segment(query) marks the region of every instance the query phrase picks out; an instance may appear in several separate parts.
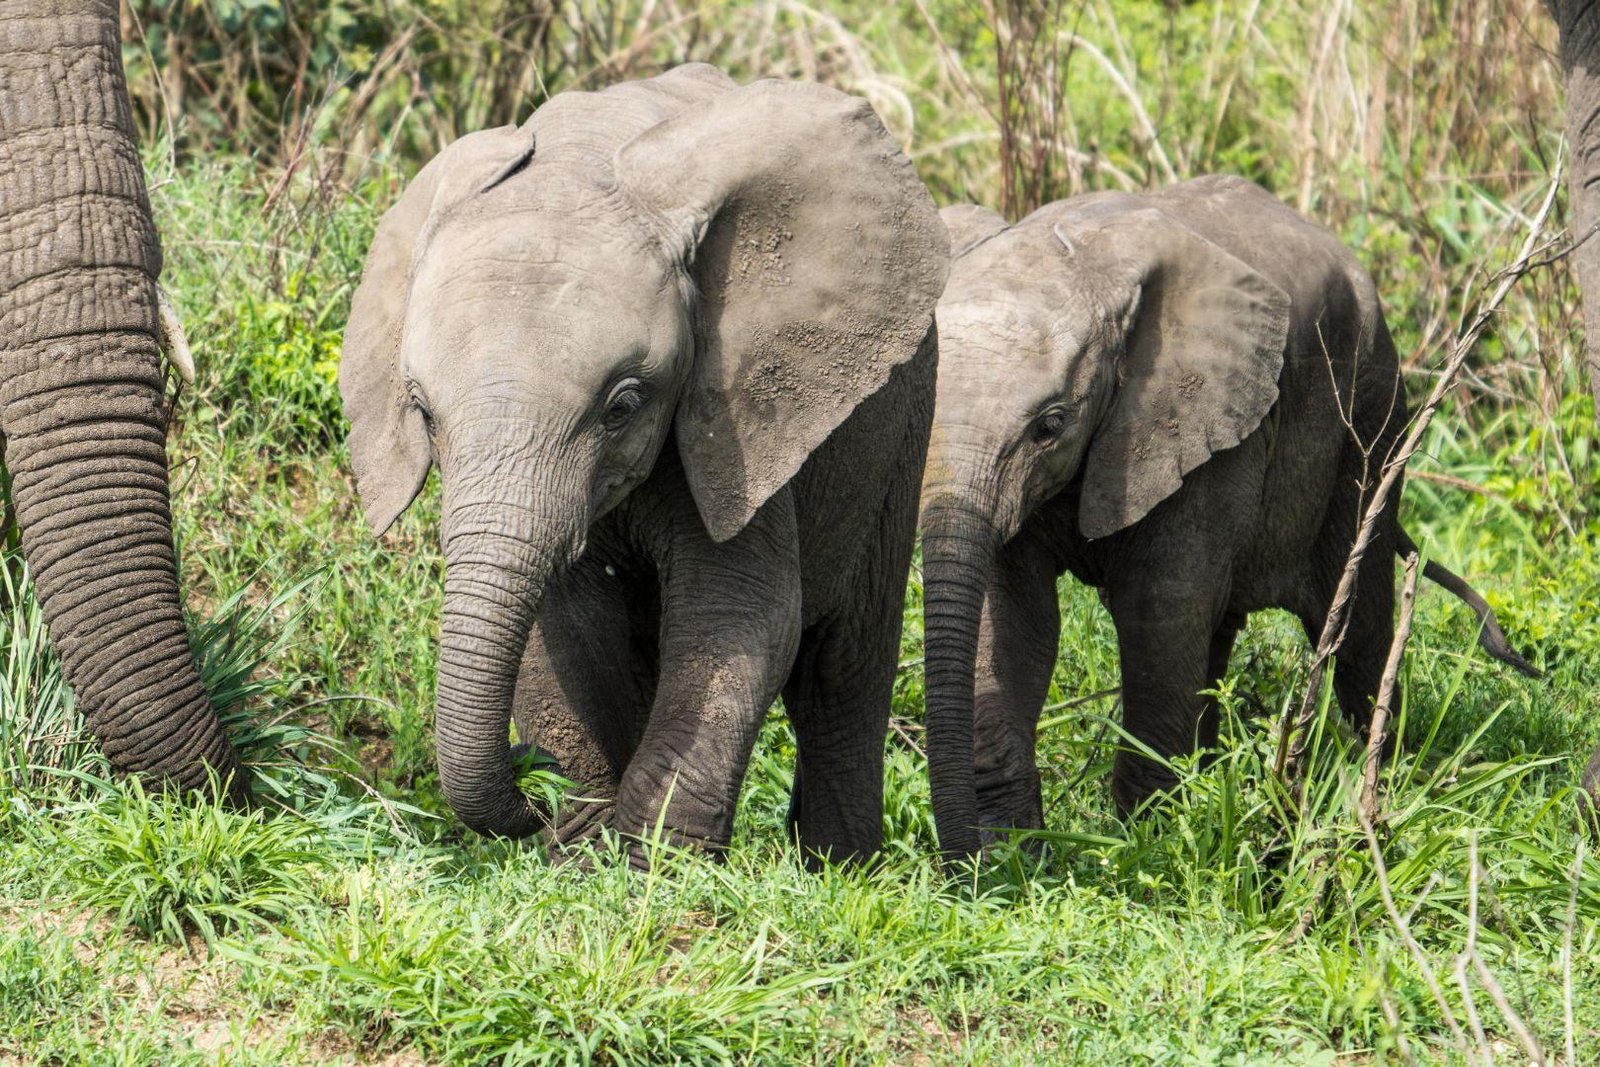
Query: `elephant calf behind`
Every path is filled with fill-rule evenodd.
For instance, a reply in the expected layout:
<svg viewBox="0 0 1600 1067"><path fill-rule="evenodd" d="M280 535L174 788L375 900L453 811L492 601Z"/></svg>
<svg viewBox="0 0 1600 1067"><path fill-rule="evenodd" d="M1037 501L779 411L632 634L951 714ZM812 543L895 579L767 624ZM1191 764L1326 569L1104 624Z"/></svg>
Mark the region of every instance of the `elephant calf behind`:
<svg viewBox="0 0 1600 1067"><path fill-rule="evenodd" d="M971 854L980 845L980 827L1042 827L1034 733L1056 655L1060 620L1054 581L1065 570L1100 589L1117 628L1126 730L1163 758L1216 743L1217 709L1200 692L1217 685L1247 614L1271 606L1295 613L1313 642L1320 634L1368 498L1408 419L1397 359L1371 279L1334 237L1241 178L1199 178L1152 195L1098 194L1050 204L1013 226L980 207L946 209L956 257L938 312L942 351L937 406L923 497L929 757L940 842L947 854ZM1360 569L1338 654L1335 689L1341 709L1359 726L1369 717L1393 632L1393 555L1411 548L1391 505ZM1124 750L1116 756L1112 793L1124 814L1175 780L1164 763ZM1468 602L1484 624L1480 641L1497 658L1532 673L1508 647L1483 600L1450 572L1430 563L1426 574Z"/></svg>
<svg viewBox="0 0 1600 1067"><path fill-rule="evenodd" d="M594 93L560 93L524 124L465 136L427 165L380 225L351 312L340 375L357 483L373 530L380 533L407 507L436 462L443 482L442 538L447 566L436 714L438 759L446 798L465 823L483 832L523 836L547 821L515 785L507 728L552 753L594 803L566 807L554 838L567 846L606 826L637 835L661 825L672 842L717 847L729 842L739 787L764 713L781 691L800 749L789 818L804 847L842 859L875 851L881 835L881 763L938 357L931 319L949 262L946 232L910 165L866 103L818 85L769 81L739 87L712 66L694 65Z"/></svg>

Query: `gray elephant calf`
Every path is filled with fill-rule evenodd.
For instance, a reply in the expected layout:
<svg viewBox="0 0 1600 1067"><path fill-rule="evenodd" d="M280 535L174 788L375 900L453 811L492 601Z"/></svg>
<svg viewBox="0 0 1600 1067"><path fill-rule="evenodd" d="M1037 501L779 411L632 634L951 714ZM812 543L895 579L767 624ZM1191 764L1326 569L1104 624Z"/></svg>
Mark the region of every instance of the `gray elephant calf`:
<svg viewBox="0 0 1600 1067"><path fill-rule="evenodd" d="M1369 493L1408 419L1396 356L1371 279L1336 239L1241 178L1191 180L1154 195L1098 194L1050 204L1012 227L983 208L947 209L956 258L938 311L942 368L923 499L928 745L937 826L946 854L972 854L984 828L1043 826L1034 732L1056 657L1059 628L1055 578L1065 570L1100 588L1117 628L1126 730L1164 758L1216 743L1216 708L1199 694L1219 681L1246 615L1271 606L1294 612L1313 641L1319 636ZM1338 656L1335 689L1341 709L1359 727L1369 716L1393 631L1393 555L1411 545L1393 518L1378 531L1359 574ZM1175 780L1163 763L1123 750L1115 762L1112 791L1123 814ZM1475 608L1487 651L1520 670L1533 671L1506 644L1486 604L1454 575L1431 563L1426 572Z"/></svg>
<svg viewBox="0 0 1600 1067"><path fill-rule="evenodd" d="M880 845L882 754L934 387L933 310L948 267L948 236L912 168L866 103L815 84L762 82L739 88L717 69L696 64L596 93L560 93L523 125L465 136L428 164L380 225L352 311L340 374L353 462L370 525L380 534L410 502L436 462L443 482L442 536L447 569L437 696L437 752L445 796L465 823L482 832L524 836L547 819L515 786L507 726L553 754L595 803L567 807L555 840L566 846L607 825L634 835L661 824L673 842L715 847L728 843L741 780L764 713L781 691L800 749L789 819L804 847L840 859L869 853Z"/></svg>

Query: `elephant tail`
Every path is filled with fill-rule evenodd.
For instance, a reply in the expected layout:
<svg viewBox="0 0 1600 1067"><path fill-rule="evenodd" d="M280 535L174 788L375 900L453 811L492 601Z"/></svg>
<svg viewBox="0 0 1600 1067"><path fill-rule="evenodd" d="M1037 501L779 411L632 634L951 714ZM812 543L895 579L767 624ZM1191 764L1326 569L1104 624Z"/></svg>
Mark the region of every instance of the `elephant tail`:
<svg viewBox="0 0 1600 1067"><path fill-rule="evenodd" d="M1462 578L1435 561L1430 560L1424 565L1423 575L1464 602L1476 615L1480 624L1478 639L1480 646L1491 656L1530 678L1542 678L1542 673L1511 648L1489 604ZM1396 546L1397 554L1403 557L1419 552L1418 548L1402 527L1397 532Z"/></svg>

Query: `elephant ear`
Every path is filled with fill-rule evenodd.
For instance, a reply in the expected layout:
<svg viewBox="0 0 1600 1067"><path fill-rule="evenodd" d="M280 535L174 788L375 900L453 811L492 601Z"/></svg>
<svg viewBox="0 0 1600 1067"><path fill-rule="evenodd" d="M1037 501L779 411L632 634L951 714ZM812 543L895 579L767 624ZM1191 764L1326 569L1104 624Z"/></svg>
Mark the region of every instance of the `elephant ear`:
<svg viewBox="0 0 1600 1067"><path fill-rule="evenodd" d="M957 258L978 245L1007 229L1009 225L1001 215L987 208L974 204L959 204L941 209L940 216L949 234L951 243L950 254L952 259Z"/></svg>
<svg viewBox="0 0 1600 1067"><path fill-rule="evenodd" d="M1218 452L1236 445L1257 428L1276 401L1289 325L1291 299L1285 292L1235 256L1158 211L1147 209L1099 219L1090 234L1059 223L1055 234L1072 255L1091 254L1090 247L1109 250L1123 265L1129 302L1123 320L1127 325L1115 396L1088 449L1080 508L1080 529L1087 538L1105 537L1138 521L1181 486L1183 477Z"/></svg>
<svg viewBox="0 0 1600 1067"><path fill-rule="evenodd" d="M467 135L448 146L419 172L395 205L381 219L369 251L360 284L354 294L344 336L338 380L345 414L351 425L348 440L358 491L373 535L382 535L422 489L431 463L431 444L423 415L410 396L406 373L398 360L414 265L427 223L448 206L510 177L532 158L531 137L511 126Z"/></svg>
<svg viewBox="0 0 1600 1067"><path fill-rule="evenodd" d="M668 254L684 262L694 281L696 357L676 413L676 440L696 504L711 536L719 542L734 536L862 400L884 385L894 367L912 359L927 336L948 269L948 238L930 196L867 102L817 84L764 81L724 93L659 124L622 146L614 163L618 184L657 223Z"/></svg>

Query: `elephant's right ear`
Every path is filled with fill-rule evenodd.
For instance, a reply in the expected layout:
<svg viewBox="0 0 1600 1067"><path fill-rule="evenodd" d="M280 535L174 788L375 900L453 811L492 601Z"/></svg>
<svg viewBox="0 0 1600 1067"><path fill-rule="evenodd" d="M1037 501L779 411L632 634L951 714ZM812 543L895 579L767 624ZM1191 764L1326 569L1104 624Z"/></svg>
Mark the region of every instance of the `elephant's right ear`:
<svg viewBox="0 0 1600 1067"><path fill-rule="evenodd" d="M950 237L950 253L953 260L973 248L1007 229L1009 225L1001 215L987 208L974 204L961 204L947 207L939 211Z"/></svg>
<svg viewBox="0 0 1600 1067"><path fill-rule="evenodd" d="M368 254L361 281L354 295L344 337L338 381L345 414L351 425L348 439L352 464L367 521L375 536L381 536L410 504L426 480L431 463L431 444L423 414L411 398L404 368L400 364L401 343L419 239L434 213L515 174L532 157L532 139L512 126L468 135L450 144L421 170L394 206L381 219Z"/></svg>

